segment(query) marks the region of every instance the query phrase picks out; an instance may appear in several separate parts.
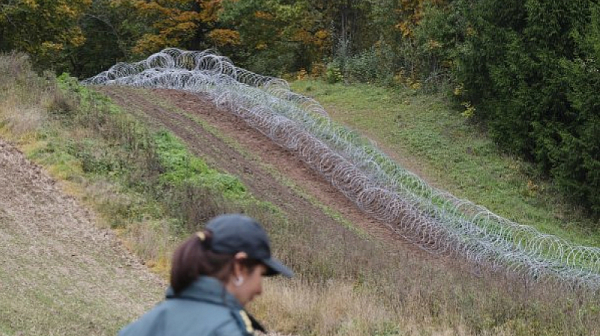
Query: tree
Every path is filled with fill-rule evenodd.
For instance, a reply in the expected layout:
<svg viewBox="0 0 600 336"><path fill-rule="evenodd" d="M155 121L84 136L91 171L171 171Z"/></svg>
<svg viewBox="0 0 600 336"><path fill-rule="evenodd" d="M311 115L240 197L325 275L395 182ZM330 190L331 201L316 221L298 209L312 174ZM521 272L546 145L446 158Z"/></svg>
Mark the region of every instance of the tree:
<svg viewBox="0 0 600 336"><path fill-rule="evenodd" d="M70 58L71 62L71 73L78 77L87 77L97 74L118 62L133 60L134 56L132 49L143 35L151 32L151 26L139 18L139 14L133 0L93 0L92 4L81 17L79 24L86 41L80 46L76 47Z"/></svg>
<svg viewBox="0 0 600 336"><path fill-rule="evenodd" d="M143 35L136 43L132 50L134 54L144 56L161 50L167 47L180 47L189 49L193 49L190 43L198 40L197 36L200 24L203 18L200 12L202 8L199 2L191 0L170 0L154 1L136 0L132 3L137 10L139 15L138 19L142 20L151 26L151 31Z"/></svg>
<svg viewBox="0 0 600 336"><path fill-rule="evenodd" d="M554 149L551 155L554 162L551 172L557 183L566 193L592 211L595 215L600 215L600 195L598 191L600 184L600 116L600 68L597 63L600 58L600 8L599 4L592 4L591 9L591 22L583 29L574 33L575 47L577 51L574 59L561 61L560 64L564 71L567 88L566 96L574 112L573 120L568 126L559 130L560 140L560 146Z"/></svg>
<svg viewBox="0 0 600 336"><path fill-rule="evenodd" d="M15 1L9 1L0 5L0 51L18 50L30 53L38 67L44 68L49 67L55 67L60 70L68 67L68 59L75 48L81 45L86 41L78 24L79 19L91 4L91 0L46 0L42 1L30 0L19 0Z"/></svg>
<svg viewBox="0 0 600 336"><path fill-rule="evenodd" d="M168 47L177 47L187 49L205 49L209 46L206 35L216 27L220 5L220 0L190 0L186 1L176 0L151 1L129 0L93 0L92 5L81 18L80 23L86 42L78 48L72 58L73 71L76 76L83 77L92 75L120 61L129 61L136 60Z"/></svg>
<svg viewBox="0 0 600 336"><path fill-rule="evenodd" d="M372 19L372 8L377 2L366 0L318 0L313 2L314 8L323 14L323 22L325 26L330 32L333 42L332 49L332 54L337 54L341 57L349 57L369 48L374 44L378 37L377 29Z"/></svg>
<svg viewBox="0 0 600 336"><path fill-rule="evenodd" d="M238 54L238 61L253 70L264 74L277 75L297 69L309 67L312 62L320 58L322 54L329 46L329 35L321 19L321 14L307 1L261 0L248 0L242 1L226 0L222 2L223 10L219 16L221 24L233 31L239 38L239 45L243 51Z"/></svg>

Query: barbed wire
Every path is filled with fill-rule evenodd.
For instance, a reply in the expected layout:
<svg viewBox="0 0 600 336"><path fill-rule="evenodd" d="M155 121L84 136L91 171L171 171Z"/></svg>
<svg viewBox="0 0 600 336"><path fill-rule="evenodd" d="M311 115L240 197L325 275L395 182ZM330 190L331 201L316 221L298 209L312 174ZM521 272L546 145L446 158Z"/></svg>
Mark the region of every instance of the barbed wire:
<svg viewBox="0 0 600 336"><path fill-rule="evenodd" d="M153 88L167 88L207 94L217 106L236 115L281 146L293 152L314 170L318 172L364 212L385 223L396 233L431 253L454 253L475 264L525 275L537 281L558 278L571 286L600 287L600 248L579 246L556 236L540 232L532 227L516 223L493 213L486 208L431 187L416 175L405 169L378 149L374 143L356 132L331 121L323 107L315 100L292 92L287 82L278 78L263 76L235 66L227 57L217 55L211 51L186 51L170 47L137 63L118 63L108 70L81 82L86 85L123 85Z"/></svg>

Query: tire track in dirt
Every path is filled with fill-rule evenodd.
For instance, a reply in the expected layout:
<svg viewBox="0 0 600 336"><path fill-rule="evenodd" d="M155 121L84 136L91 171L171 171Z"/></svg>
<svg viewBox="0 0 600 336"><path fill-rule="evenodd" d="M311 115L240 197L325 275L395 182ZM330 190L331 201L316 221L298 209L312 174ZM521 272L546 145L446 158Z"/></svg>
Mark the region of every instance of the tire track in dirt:
<svg viewBox="0 0 600 336"><path fill-rule="evenodd" d="M277 145L264 135L246 124L242 119L228 112L219 109L205 97L187 92L163 89L149 90L127 87L97 87L96 89L111 97L117 104L132 112L142 116L158 127L166 127L186 142L192 152L207 159L208 162L231 174L238 176L254 195L261 199L275 204L296 220L318 223L328 222L335 225L340 225L315 205L278 180L277 175L284 176L320 203L336 211L358 228L381 241L393 252L400 252L429 259L436 258L403 239L391 231L385 224L374 219L362 212L351 202L319 175L293 154ZM205 129L196 119L197 118L215 128L226 137L234 140L247 153L251 153L254 157L250 158L240 153L240 151ZM265 164L276 169L278 174L274 174L265 168Z"/></svg>

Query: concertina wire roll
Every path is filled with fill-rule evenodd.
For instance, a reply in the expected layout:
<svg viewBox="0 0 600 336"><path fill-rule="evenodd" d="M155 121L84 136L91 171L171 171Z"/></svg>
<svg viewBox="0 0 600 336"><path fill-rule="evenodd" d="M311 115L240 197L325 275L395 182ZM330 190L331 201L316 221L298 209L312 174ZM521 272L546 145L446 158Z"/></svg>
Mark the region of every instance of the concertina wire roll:
<svg viewBox="0 0 600 336"><path fill-rule="evenodd" d="M417 176L403 168L379 150L373 143L356 132L331 121L323 107L315 100L292 92L287 82L281 79L259 75L235 66L227 57L217 55L210 51L186 51L170 48L152 55L145 60L134 63L118 63L106 71L83 81L83 85L123 85L150 88L164 88L207 94L218 107L236 115L281 146L294 153L366 213L386 224L391 230L428 251L435 253L454 253L475 264L525 275L536 281L552 278L566 282L571 286L600 287L600 249L595 247L577 246L559 237L537 231L532 227L516 223L495 214L483 207L430 186Z"/></svg>

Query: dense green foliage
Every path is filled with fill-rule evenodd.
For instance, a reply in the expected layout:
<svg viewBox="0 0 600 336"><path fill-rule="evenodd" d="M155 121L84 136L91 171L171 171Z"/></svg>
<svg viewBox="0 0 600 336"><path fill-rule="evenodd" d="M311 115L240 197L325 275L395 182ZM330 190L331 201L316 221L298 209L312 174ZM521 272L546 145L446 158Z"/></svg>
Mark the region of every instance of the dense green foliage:
<svg viewBox="0 0 600 336"><path fill-rule="evenodd" d="M62 0L49 0L45 1L23 0L21 1L11 1L0 3L0 51L18 50L27 52L33 55L38 66L45 67L58 64L62 65L68 63L74 49L81 45L85 39L77 21L82 17L83 13L90 4L91 0L76 0L72 1Z"/></svg>
<svg viewBox="0 0 600 336"><path fill-rule="evenodd" d="M166 0L156 1L134 0L81 0L68 2L63 0L41 1L27 0L0 5L0 51L20 50L30 53L39 69L52 68L58 71L67 71L80 78L93 75L120 61L136 60L169 46L190 49L213 48L233 59L238 65L263 74L278 76L294 73L299 77L323 77L329 82L365 82L423 90L452 90L464 116L480 124L503 150L523 157L535 163L538 176L551 178L563 192L596 216L600 214L600 178L599 73L596 61L600 55L600 6L593 0L558 1L542 0L380 0L293 1L289 0Z"/></svg>
<svg viewBox="0 0 600 336"><path fill-rule="evenodd" d="M463 87L462 98L477 106L476 116L488 126L492 137L503 149L522 155L536 163L539 173L552 177L565 193L594 212L600 214L600 202L597 191L600 186L600 130L597 97L600 88L598 71L594 60L599 56L597 43L600 32L597 20L599 6L590 1L504 1L486 0L482 1L457 1L450 7L463 13L468 25L455 57L456 66L454 74Z"/></svg>

